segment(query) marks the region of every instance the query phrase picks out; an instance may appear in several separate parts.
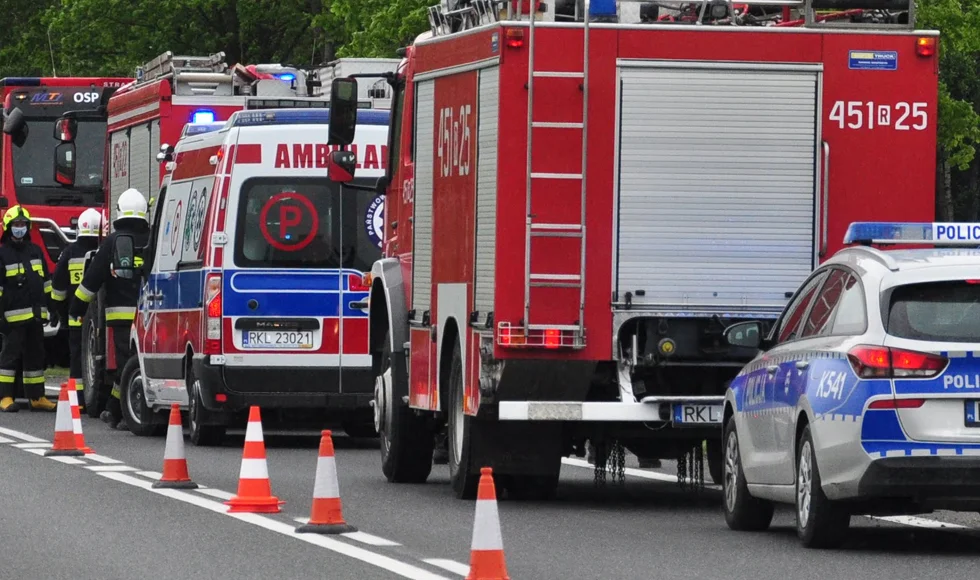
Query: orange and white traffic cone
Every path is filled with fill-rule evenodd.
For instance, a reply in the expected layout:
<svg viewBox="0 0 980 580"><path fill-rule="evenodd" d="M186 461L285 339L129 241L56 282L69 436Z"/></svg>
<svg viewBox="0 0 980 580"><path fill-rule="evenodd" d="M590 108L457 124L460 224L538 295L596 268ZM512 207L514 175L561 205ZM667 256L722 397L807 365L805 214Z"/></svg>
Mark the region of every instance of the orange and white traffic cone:
<svg viewBox="0 0 980 580"><path fill-rule="evenodd" d="M481 478L479 483L471 548L470 570L466 580L509 580L506 569L502 538L494 484L491 467L483 467L481 471Z"/></svg>
<svg viewBox="0 0 980 580"><path fill-rule="evenodd" d="M282 502L271 493L271 484L269 480L259 407L251 406L246 432L238 491L237 495L224 503L230 506L228 513L279 513Z"/></svg>
<svg viewBox="0 0 980 580"><path fill-rule="evenodd" d="M93 453L92 449L86 445L84 438L78 398L77 385L74 378L70 378L67 382L62 384L63 387L67 387L70 405L71 405L71 414L73 426L73 430L76 442L76 447L85 454Z"/></svg>
<svg viewBox="0 0 980 580"><path fill-rule="evenodd" d="M323 430L321 436L315 479L311 515L307 524L297 527L295 532L302 533L337 534L355 532L356 528L346 523L343 519L335 455L331 431Z"/></svg>
<svg viewBox="0 0 980 580"><path fill-rule="evenodd" d="M77 447L72 417L72 409L69 398L67 385L63 385L60 390L57 408L54 439L52 448L45 452L45 456L83 456L84 452Z"/></svg>
<svg viewBox="0 0 980 580"><path fill-rule="evenodd" d="M152 484L152 488L179 489L195 489L199 486L189 478L188 466L185 455L183 435L179 404L174 403L171 407L164 458L162 478Z"/></svg>

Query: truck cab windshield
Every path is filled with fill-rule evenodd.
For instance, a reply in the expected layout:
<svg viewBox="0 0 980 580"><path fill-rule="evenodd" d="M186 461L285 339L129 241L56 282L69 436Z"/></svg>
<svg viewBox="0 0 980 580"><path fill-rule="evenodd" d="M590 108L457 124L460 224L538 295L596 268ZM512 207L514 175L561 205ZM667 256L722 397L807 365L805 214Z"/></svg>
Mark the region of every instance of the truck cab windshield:
<svg viewBox="0 0 980 580"><path fill-rule="evenodd" d="M102 194L102 183L106 133L106 121L79 121L75 142L77 159L75 186L67 188L54 181L53 162L55 148L59 143L53 136L55 118L28 118L27 122L29 129L28 137L21 147L11 145L14 183L19 203L34 205L76 205L93 206L98 204L98 199Z"/></svg>

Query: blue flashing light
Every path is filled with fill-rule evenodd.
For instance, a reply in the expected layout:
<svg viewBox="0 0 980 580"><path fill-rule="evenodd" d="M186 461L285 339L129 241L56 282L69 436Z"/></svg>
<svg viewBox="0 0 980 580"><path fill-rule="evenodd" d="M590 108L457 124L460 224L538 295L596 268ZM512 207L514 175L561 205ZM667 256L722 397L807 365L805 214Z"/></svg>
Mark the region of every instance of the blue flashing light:
<svg viewBox="0 0 980 580"><path fill-rule="evenodd" d="M295 74L291 73L281 73L283 74L272 75L280 80L286 82L293 82L296 78Z"/></svg>
<svg viewBox="0 0 980 580"><path fill-rule="evenodd" d="M859 244L897 245L901 244L912 245L955 245L980 246L980 223L930 222L854 222L849 227L844 238L844 244Z"/></svg>
<svg viewBox="0 0 980 580"><path fill-rule="evenodd" d="M329 124L330 110L322 108L312 108L310 109L290 109L256 110L237 112L232 117L232 127L309 124L324 125ZM390 110L357 110L357 124L366 125L389 126Z"/></svg>
<svg viewBox="0 0 980 580"><path fill-rule="evenodd" d="M8 77L6 78L0 79L0 85L7 86L41 86L41 79L37 77Z"/></svg>
<svg viewBox="0 0 980 580"><path fill-rule="evenodd" d="M212 110L201 109L203 110L198 110L193 113L191 122L195 124L200 124L215 123L215 114Z"/></svg>
<svg viewBox="0 0 980 580"><path fill-rule="evenodd" d="M203 134L213 132L219 130L224 127L224 123L219 122L217 123L191 124L186 125L184 134L188 136Z"/></svg>
<svg viewBox="0 0 980 580"><path fill-rule="evenodd" d="M589 13L591 17L602 17L617 16L617 11L616 0L593 0L590 2Z"/></svg>

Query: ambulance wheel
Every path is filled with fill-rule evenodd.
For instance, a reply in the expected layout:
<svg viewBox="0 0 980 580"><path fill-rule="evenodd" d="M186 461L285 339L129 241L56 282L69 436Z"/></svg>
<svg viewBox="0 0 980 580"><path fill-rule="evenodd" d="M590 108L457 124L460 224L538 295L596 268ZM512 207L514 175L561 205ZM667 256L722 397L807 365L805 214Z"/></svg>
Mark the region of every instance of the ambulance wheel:
<svg viewBox="0 0 980 580"><path fill-rule="evenodd" d="M448 437L450 479L454 494L459 499L475 499L480 476L471 469L471 435L473 418L464 414L464 398L463 365L459 340L455 339L449 375L450 408L447 433Z"/></svg>
<svg viewBox="0 0 980 580"><path fill-rule="evenodd" d="M129 429L134 435L145 437L161 433L160 426L154 420L154 413L146 404L143 380L138 356L134 355L127 361L122 370L120 383L120 402L124 418Z"/></svg>
<svg viewBox="0 0 980 580"><path fill-rule="evenodd" d="M407 382L404 377L395 377L392 361L389 335L387 331L383 338L383 347L380 353L380 363L376 367L375 390L373 402L375 429L379 433L382 462L382 472L390 483L424 483L431 472L434 440L430 429L425 420L414 413L408 405L396 401L395 385L396 381Z"/></svg>
<svg viewBox="0 0 980 580"><path fill-rule="evenodd" d="M203 405L200 379L196 378L190 368L187 375L189 439L196 446L217 446L222 444L227 428L223 425L206 425L205 423L209 418L209 414Z"/></svg>
<svg viewBox="0 0 980 580"><path fill-rule="evenodd" d="M87 316L83 319L81 351L82 378L84 385L85 410L89 417L97 419L105 408L109 394L108 389L103 388L102 378L104 374L103 364L99 358L100 350L98 341L99 335L95 326L96 322L91 316Z"/></svg>

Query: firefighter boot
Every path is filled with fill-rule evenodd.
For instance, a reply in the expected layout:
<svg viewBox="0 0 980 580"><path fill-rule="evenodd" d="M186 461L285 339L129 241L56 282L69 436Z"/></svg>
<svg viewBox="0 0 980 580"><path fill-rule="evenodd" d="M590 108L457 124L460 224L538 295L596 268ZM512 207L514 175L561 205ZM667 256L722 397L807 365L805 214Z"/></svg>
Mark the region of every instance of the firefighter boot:
<svg viewBox="0 0 980 580"><path fill-rule="evenodd" d="M17 412L19 408L12 397L5 397L0 400L0 411L5 412L12 413Z"/></svg>
<svg viewBox="0 0 980 580"><path fill-rule="evenodd" d="M39 410L51 412L55 411L57 409L57 405L45 397L41 397L30 401L30 408L32 411Z"/></svg>
<svg viewBox="0 0 980 580"><path fill-rule="evenodd" d="M107 404L107 408L100 414L100 419L108 425L110 429L117 430L123 430L127 428L123 420L120 400L114 396L110 396Z"/></svg>

